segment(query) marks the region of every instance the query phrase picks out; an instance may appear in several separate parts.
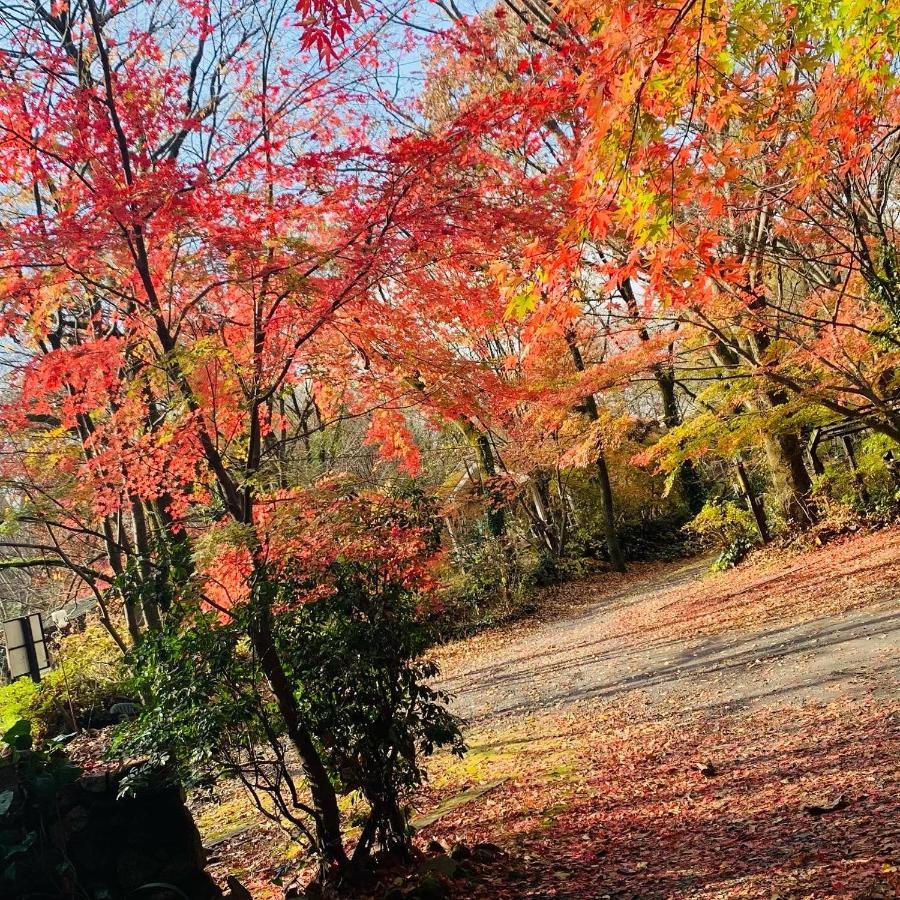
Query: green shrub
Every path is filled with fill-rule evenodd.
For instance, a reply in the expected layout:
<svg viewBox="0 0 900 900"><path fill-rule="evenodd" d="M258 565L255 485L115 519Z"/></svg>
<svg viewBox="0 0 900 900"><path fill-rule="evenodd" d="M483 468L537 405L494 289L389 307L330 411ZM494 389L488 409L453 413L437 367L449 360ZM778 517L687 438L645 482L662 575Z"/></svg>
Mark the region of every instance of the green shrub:
<svg viewBox="0 0 900 900"><path fill-rule="evenodd" d="M859 471L867 490L869 500L867 510L884 517L896 517L900 498L900 491L889 471L884 459L885 454L890 452L896 457L900 456L900 446L894 441L884 435L873 433L867 435L860 440L856 449L856 453Z"/></svg>
<svg viewBox="0 0 900 900"><path fill-rule="evenodd" d="M53 667L37 685L28 679L21 679L0 688L0 730L11 727L18 719L29 719L37 735L45 738L69 732L103 719L110 706L125 695L127 688L127 674L122 653L102 627L91 623L84 631L65 636L53 650Z"/></svg>
<svg viewBox="0 0 900 900"><path fill-rule="evenodd" d="M342 563L335 567L337 578L335 595L316 603L301 605L293 614L282 617L278 634L285 658L298 685L298 696L304 716L318 740L341 793L361 793L372 811L359 840L386 848L402 846L405 823L399 813L403 803L426 777L422 762L443 746L461 755L464 749L459 722L447 709L447 696L427 684L439 673L435 664L421 657L432 641L417 612L418 597L395 582L384 579L365 565Z"/></svg>
<svg viewBox="0 0 900 900"><path fill-rule="evenodd" d="M27 718L30 713L38 688L34 682L27 678L21 678L13 682L0 687L0 733L4 733L10 729L19 721Z"/></svg>
<svg viewBox="0 0 900 900"><path fill-rule="evenodd" d="M725 500L707 502L695 518L684 526L685 530L708 545L718 547L721 552L713 564L713 570L720 570L732 567L743 559L756 542L756 526L751 512L734 501Z"/></svg>
<svg viewBox="0 0 900 900"><path fill-rule="evenodd" d="M900 455L900 447L888 437L873 432L855 441L855 452L858 468L858 478L864 487L862 491L837 441L827 442L820 451L825 471L813 479L813 495L828 520L838 520L857 514L883 519L894 519L898 512L898 490L884 459L885 453L892 452L895 456Z"/></svg>
<svg viewBox="0 0 900 900"><path fill-rule="evenodd" d="M123 756L143 756L158 768L173 763L184 782L212 780L222 774L236 775L240 772L244 751L265 740L267 727L280 733L281 725L277 710L264 688L262 673L242 634L241 622L234 620L222 625L212 614L197 614L181 623L147 635L131 655L134 691L139 691L146 701L138 718L119 730L113 745Z"/></svg>
<svg viewBox="0 0 900 900"><path fill-rule="evenodd" d="M556 583L560 580L559 563L546 553L539 553L529 545L520 547L508 536L494 537L480 523L466 533L458 536L456 546L450 555L442 598L442 608L434 619L437 635L443 639L460 637L486 627L515 619L527 614L535 609L530 593L533 586Z"/></svg>
<svg viewBox="0 0 900 900"><path fill-rule="evenodd" d="M123 654L100 624L89 624L84 631L66 636L59 643L53 653L53 668L41 681L29 706L28 715L41 735L50 736L74 730L80 726L89 726L97 720L103 721L103 715L113 703L127 695L127 673Z"/></svg>
<svg viewBox="0 0 900 900"><path fill-rule="evenodd" d="M344 561L330 567L332 594L312 603L297 603L311 587L285 578L257 584L263 604L278 611L271 622L278 651L296 696L304 728L311 733L338 793L362 796L368 805L361 843L402 850L407 840L403 801L425 776L422 761L442 745L463 752L459 721L447 711L446 696L428 686L437 668L419 657L431 641L417 609L420 598L374 565ZM254 602L232 609L232 617L225 625L210 615L190 614L160 633L148 635L134 653L135 683L146 703L140 717L122 728L115 745L122 755L143 755L158 764L174 764L184 778L206 783L224 775L238 778L253 794L261 810L313 837L308 812L296 798L304 794L288 752L284 723L246 636L256 613Z"/></svg>
<svg viewBox="0 0 900 900"><path fill-rule="evenodd" d="M619 528L619 540L626 559L630 561L672 561L684 558L689 555L687 544L688 536L684 529L684 516L679 513L658 518L644 520L634 523L627 523Z"/></svg>

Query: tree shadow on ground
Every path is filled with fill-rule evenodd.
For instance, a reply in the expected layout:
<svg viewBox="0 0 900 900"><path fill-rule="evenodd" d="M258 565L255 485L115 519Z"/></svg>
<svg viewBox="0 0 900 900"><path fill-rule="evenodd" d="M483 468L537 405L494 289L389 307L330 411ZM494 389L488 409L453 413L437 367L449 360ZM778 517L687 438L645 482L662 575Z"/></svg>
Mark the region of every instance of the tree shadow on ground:
<svg viewBox="0 0 900 900"><path fill-rule="evenodd" d="M474 722L503 713L533 711L579 701L611 698L633 690L666 687L702 676L740 676L744 683L740 696L741 703L779 695L785 698L814 684L823 684L845 677L843 672L836 672L833 678L800 679L770 688L748 667L760 663L797 664L805 653L822 654L850 642L887 632L900 632L900 612L887 612L860 620L812 622L795 629L772 628L751 636L705 639L687 646L680 640L654 646L651 651L609 649L610 640L603 638L564 648L552 648L518 659L513 664L485 667L465 674L466 687L457 678L441 684L459 699L474 693L496 701L491 711L472 718ZM592 669L586 685L578 684L577 673L586 668ZM871 664L870 671L889 671L895 664L888 660L882 665Z"/></svg>
<svg viewBox="0 0 900 900"><path fill-rule="evenodd" d="M511 852L505 869L466 895L474 897L620 898L783 897L894 897L900 885L891 867L900 851L900 802L892 785L900 746L899 722L890 713L855 704L838 708L817 705L749 716L732 716L713 729L696 722L687 727L650 725L643 739L581 728L557 738L556 747L569 745L576 767L570 778L549 779L541 766L552 750L526 747L528 774L498 790L502 793L482 809L469 811L461 826L480 839L502 836ZM847 808L816 816L804 809L809 804L824 805L843 795ZM705 779L696 769L696 761L710 758L717 766L717 776Z"/></svg>

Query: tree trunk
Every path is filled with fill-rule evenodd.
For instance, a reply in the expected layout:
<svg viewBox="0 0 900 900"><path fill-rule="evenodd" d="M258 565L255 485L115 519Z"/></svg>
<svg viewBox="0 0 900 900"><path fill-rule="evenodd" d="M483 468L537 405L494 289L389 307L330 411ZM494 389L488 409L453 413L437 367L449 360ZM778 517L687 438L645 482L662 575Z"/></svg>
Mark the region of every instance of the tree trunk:
<svg viewBox="0 0 900 900"><path fill-rule="evenodd" d="M795 527L806 527L814 521L815 515L809 500L812 484L803 460L803 444L795 433L775 434L767 432L762 439L775 493L783 516L788 524Z"/></svg>
<svg viewBox="0 0 900 900"><path fill-rule="evenodd" d="M600 455L596 460L597 477L597 483L600 490L604 532L611 564L616 571L623 572L627 570L615 523L612 490L607 467L604 456Z"/></svg>
<svg viewBox="0 0 900 900"><path fill-rule="evenodd" d="M279 656L272 631L268 601L264 599L260 603L255 620L249 631L254 649L259 658L266 678L278 704L289 738L297 751L305 778L309 786L313 807L316 811L316 837L323 870L343 870L349 862L342 841L340 814L335 791L311 735L302 723L295 695Z"/></svg>
<svg viewBox="0 0 900 900"><path fill-rule="evenodd" d="M140 643L142 636L141 619L140 610L138 604L132 599L125 597L123 600L123 606L126 625L131 641L132 646L136 646Z"/></svg>
<svg viewBox="0 0 900 900"><path fill-rule="evenodd" d="M613 495L607 466L603 453L597 456L595 480L600 492L603 529L611 564L616 571L625 572L626 566L618 536L615 520ZM567 341L575 369L580 372L585 370L583 358L573 335L567 335ZM593 422L600 418L595 398L591 393L584 397L584 414Z"/></svg>
<svg viewBox="0 0 900 900"><path fill-rule="evenodd" d="M682 421L675 394L675 374L671 367L655 366L652 372L659 388L663 406L663 420L667 430L677 427ZM679 465L678 474L683 497L692 515L697 515L703 507L705 500L703 488L698 472L692 460L685 460Z"/></svg>
<svg viewBox="0 0 900 900"><path fill-rule="evenodd" d="M745 467L741 461L737 460L735 464L740 487L746 498L763 544L769 543L770 538L764 509L752 488Z"/></svg>
<svg viewBox="0 0 900 900"><path fill-rule="evenodd" d="M161 620L156 598L147 595L147 589L154 583L153 570L150 559L151 551L145 511L142 501L135 497L131 497L131 504L132 521L137 559L137 563L142 589L141 609L148 631L154 632L161 630Z"/></svg>
<svg viewBox="0 0 900 900"><path fill-rule="evenodd" d="M564 524L558 528L551 511L546 479L541 471L535 471L530 480L533 509L531 516L534 528L546 549L555 557L561 556L565 531Z"/></svg>
<svg viewBox="0 0 900 900"><path fill-rule="evenodd" d="M480 465L484 476L488 479L492 479L496 474L493 451L487 434L479 433L476 440ZM501 536L505 530L505 513L503 509L498 503L498 499L494 491L490 491L490 506L488 513L488 528L495 537Z"/></svg>
<svg viewBox="0 0 900 900"><path fill-rule="evenodd" d="M783 516L789 527L806 527L815 520L814 508L810 502L812 484L804 462L804 447L797 432L771 433L766 430L762 441L771 473L773 487ZM762 328L750 333L746 341L749 354L761 366L770 347L770 336L767 329ZM780 387L763 391L755 405L761 410L770 410L786 404L789 398L786 392ZM750 303L750 310L764 303L763 297L759 295ZM751 293L755 287L750 284ZM764 224L768 228L768 218Z"/></svg>
<svg viewBox="0 0 900 900"><path fill-rule="evenodd" d="M460 419L458 423L469 443L474 446L477 454L479 470L483 479L488 481L496 476L496 469L493 450L488 435L478 429L474 423L466 419ZM492 489L486 492L490 504L487 513L487 523L489 532L495 537L501 537L505 531L506 525L505 513L502 504L502 499Z"/></svg>
<svg viewBox="0 0 900 900"><path fill-rule="evenodd" d="M859 499L864 505L869 503L869 497L864 480L859 470L857 463L852 441L849 435L843 435L841 440L850 471L852 475Z"/></svg>
<svg viewBox="0 0 900 900"><path fill-rule="evenodd" d="M812 485L804 460L804 447L799 435L795 433L772 433L766 430L763 436L763 445L774 491L783 515L789 526L805 527L815 520L814 510L809 500ZM758 397L746 403L746 408L764 413L787 402L788 396L781 390L761 391ZM724 368L736 368L740 360L737 353L720 340L711 354L714 364ZM749 347L759 353L761 345L765 346L764 336L756 335Z"/></svg>

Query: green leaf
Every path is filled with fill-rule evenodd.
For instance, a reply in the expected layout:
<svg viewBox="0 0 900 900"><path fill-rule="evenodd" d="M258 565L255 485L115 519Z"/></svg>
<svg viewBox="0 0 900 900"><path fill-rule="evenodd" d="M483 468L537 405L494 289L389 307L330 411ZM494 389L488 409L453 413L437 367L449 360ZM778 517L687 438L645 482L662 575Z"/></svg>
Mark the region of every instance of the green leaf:
<svg viewBox="0 0 900 900"><path fill-rule="evenodd" d="M531 286L527 291L522 291L515 295L509 303L505 312L506 319L522 319L536 307L540 297L539 293L535 287Z"/></svg>
<svg viewBox="0 0 900 900"><path fill-rule="evenodd" d="M20 719L3 735L2 741L15 751L24 752L32 749L33 743L31 732L31 724L28 720Z"/></svg>

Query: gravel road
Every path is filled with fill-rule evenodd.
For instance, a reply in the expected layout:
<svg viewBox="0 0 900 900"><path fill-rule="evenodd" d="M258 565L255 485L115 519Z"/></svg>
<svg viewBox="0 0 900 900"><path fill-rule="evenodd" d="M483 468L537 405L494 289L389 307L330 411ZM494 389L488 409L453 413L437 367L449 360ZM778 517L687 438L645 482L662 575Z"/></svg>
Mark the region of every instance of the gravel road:
<svg viewBox="0 0 900 900"><path fill-rule="evenodd" d="M669 594L703 578L710 561L702 560L654 576L554 620L523 630L522 635L491 645L490 635L476 638L469 653L465 644L456 646L443 664L441 687L453 694L455 711L473 724L598 699L607 699L638 689L660 703L679 702L686 708L718 710L810 700L826 701L837 696L896 691L900 681L900 603L895 600L840 615L828 615L789 625L737 630L697 637L671 637L651 628L643 641L639 635L623 639L618 628L624 613L652 622L655 612L665 608Z"/></svg>

